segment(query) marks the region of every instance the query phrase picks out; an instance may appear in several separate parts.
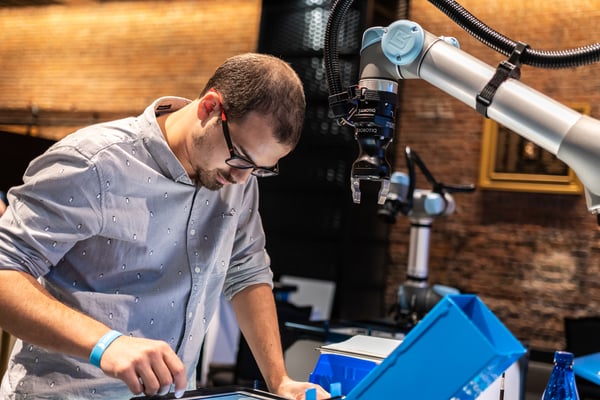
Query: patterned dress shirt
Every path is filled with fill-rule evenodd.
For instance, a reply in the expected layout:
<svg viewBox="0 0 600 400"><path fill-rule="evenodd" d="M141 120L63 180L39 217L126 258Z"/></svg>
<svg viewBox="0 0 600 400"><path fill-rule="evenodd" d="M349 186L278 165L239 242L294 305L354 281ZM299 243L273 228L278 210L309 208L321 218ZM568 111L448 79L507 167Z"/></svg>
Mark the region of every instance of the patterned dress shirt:
<svg viewBox="0 0 600 400"><path fill-rule="evenodd" d="M245 287L259 283L273 284L270 261L265 249L265 238L258 210L258 183L252 175L245 184L228 185L216 192L195 186L169 147L157 123L156 116L177 110L191 101L181 98L167 97L158 99L139 116L95 125L80 130L59 141L44 154L31 162L24 176L24 184L10 190L8 196L11 206L0 220L0 268L23 271L34 276L60 301L91 316L126 335L165 340L186 365L190 389L195 386L195 370L204 336L222 293L229 299ZM0 390L1 399L45 398L60 399L128 399L133 396L123 382L106 376L87 360L49 351L18 339Z"/></svg>

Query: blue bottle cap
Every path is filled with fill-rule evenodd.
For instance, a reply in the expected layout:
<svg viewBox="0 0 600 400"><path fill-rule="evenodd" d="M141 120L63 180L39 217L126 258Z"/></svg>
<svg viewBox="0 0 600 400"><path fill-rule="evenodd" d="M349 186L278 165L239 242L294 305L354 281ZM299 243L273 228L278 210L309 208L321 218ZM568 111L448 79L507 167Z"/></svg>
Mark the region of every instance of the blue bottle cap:
<svg viewBox="0 0 600 400"><path fill-rule="evenodd" d="M554 361L556 363L565 363L569 364L573 363L574 358L574 354L569 352L563 351L557 351L555 352Z"/></svg>

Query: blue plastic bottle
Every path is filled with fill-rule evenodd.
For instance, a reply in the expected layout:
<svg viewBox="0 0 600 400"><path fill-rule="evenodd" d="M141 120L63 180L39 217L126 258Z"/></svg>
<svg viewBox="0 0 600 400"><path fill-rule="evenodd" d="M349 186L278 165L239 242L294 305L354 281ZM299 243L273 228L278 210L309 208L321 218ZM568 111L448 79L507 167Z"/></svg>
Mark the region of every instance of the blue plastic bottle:
<svg viewBox="0 0 600 400"><path fill-rule="evenodd" d="M563 351L556 351L554 358L554 366L545 390L542 396L542 400L579 400L579 397L576 385L574 372L573 370L574 356L572 353Z"/></svg>

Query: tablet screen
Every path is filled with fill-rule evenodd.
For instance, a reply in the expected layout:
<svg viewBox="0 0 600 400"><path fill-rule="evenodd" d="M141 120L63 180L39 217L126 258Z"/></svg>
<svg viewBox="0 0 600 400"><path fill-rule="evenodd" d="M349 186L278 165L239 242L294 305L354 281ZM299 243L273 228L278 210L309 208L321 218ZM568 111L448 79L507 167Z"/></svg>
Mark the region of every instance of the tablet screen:
<svg viewBox="0 0 600 400"><path fill-rule="evenodd" d="M272 400L278 398L268 394L267 393L263 394L258 392L251 392L243 390L241 391L236 391L227 393L217 394L193 394L190 396L184 396L179 400L199 400L203 399L222 400Z"/></svg>

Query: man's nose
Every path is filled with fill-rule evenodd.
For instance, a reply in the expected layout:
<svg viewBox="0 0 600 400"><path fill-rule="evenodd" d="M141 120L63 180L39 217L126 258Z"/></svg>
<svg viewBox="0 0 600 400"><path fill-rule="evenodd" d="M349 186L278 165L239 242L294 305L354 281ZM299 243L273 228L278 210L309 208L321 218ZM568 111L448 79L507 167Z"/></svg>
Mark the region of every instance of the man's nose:
<svg viewBox="0 0 600 400"><path fill-rule="evenodd" d="M241 184L245 183L248 178L251 174L252 170L251 168L246 169L232 168L230 174L233 179L236 183Z"/></svg>

